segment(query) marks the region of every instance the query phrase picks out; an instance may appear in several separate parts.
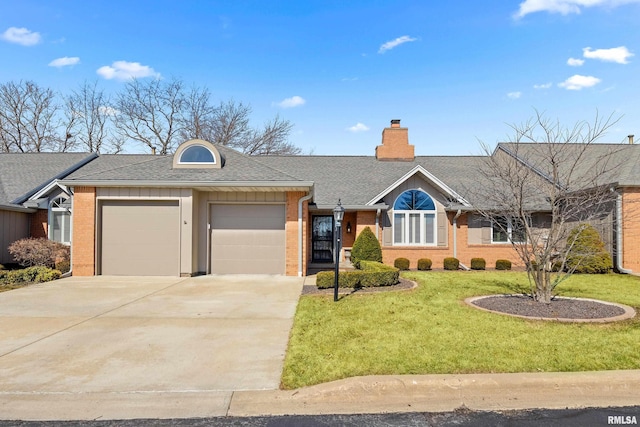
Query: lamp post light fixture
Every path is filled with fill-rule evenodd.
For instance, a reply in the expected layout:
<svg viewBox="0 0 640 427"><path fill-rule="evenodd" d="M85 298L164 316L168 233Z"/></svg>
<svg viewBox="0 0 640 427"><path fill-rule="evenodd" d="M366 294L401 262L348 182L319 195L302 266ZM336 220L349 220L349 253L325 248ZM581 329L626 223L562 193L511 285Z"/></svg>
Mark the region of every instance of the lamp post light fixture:
<svg viewBox="0 0 640 427"><path fill-rule="evenodd" d="M335 263L334 286L334 301L338 301L338 290L339 264L341 245L341 225L344 215L345 210L341 203L340 198L337 205L333 210L335 227L334 231L335 239L335 246L334 253Z"/></svg>

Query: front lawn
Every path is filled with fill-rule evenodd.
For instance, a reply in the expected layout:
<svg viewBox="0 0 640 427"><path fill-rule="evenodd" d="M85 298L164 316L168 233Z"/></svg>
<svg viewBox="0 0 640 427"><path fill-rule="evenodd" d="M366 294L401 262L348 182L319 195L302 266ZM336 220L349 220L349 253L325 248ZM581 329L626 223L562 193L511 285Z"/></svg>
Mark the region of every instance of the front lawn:
<svg viewBox="0 0 640 427"><path fill-rule="evenodd" d="M573 324L528 320L484 312L465 305L463 301L468 296L502 293L517 293L529 290L526 274L519 272L409 272L402 276L419 283L419 287L411 291L348 295L335 304L330 296L302 296L298 306L282 378L282 387L290 389L359 375L569 371L640 369L640 318L609 324ZM593 298L630 305L638 311L640 307L640 277L609 274L605 275L575 275L560 285L556 293L560 295Z"/></svg>

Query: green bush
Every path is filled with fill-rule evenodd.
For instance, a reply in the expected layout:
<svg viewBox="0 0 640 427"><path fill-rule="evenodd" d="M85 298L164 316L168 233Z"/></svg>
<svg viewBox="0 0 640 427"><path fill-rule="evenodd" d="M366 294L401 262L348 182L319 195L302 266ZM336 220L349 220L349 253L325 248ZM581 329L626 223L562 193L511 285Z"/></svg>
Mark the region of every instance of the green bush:
<svg viewBox="0 0 640 427"><path fill-rule="evenodd" d="M4 270L5 269L4 265L0 264L0 270Z"/></svg>
<svg viewBox="0 0 640 427"><path fill-rule="evenodd" d="M394 260L394 267L395 267L402 271L407 270L409 270L410 266L410 260L406 258L401 257Z"/></svg>
<svg viewBox="0 0 640 427"><path fill-rule="evenodd" d="M398 283L399 273L399 269L372 261L361 261L361 270L341 271L338 276L338 284L339 288L353 288L368 287L389 286ZM317 273L316 280L316 286L321 289L333 288L335 274L331 271Z"/></svg>
<svg viewBox="0 0 640 427"><path fill-rule="evenodd" d="M7 270L0 271L0 284L38 283L46 282L55 280L61 277L61 273L60 271L41 266L34 266L19 270L15 270L5 271Z"/></svg>
<svg viewBox="0 0 640 427"><path fill-rule="evenodd" d="M613 266L610 254L606 251L604 242L596 229L592 226L588 224L582 224L571 230L567 239L567 244L571 245L566 260L566 267L569 272L592 274L598 274L607 273Z"/></svg>
<svg viewBox="0 0 640 427"><path fill-rule="evenodd" d="M512 264L510 260L502 259L497 259L496 262L495 269L498 270L511 270Z"/></svg>
<svg viewBox="0 0 640 427"><path fill-rule="evenodd" d="M351 261L355 268L360 268L360 261L371 261L382 262L382 252L380 244L378 240L370 228L371 227L365 227L357 237L352 247L351 254Z"/></svg>
<svg viewBox="0 0 640 427"><path fill-rule="evenodd" d="M456 258L452 257L448 257L446 258L445 258L443 263L444 265L444 269L447 270L458 270L459 268L459 260Z"/></svg>
<svg viewBox="0 0 640 427"><path fill-rule="evenodd" d="M68 272L69 270L70 272L70 262L67 260L63 260L65 261L61 261L57 262L55 266L56 270L58 270L63 274Z"/></svg>
<svg viewBox="0 0 640 427"><path fill-rule="evenodd" d="M473 270L485 270L486 268L486 262L484 258L473 258L471 259L470 268Z"/></svg>
<svg viewBox="0 0 640 427"><path fill-rule="evenodd" d="M431 259L426 258L422 258L418 260L417 265L418 270L422 271L431 270L432 264L432 263Z"/></svg>

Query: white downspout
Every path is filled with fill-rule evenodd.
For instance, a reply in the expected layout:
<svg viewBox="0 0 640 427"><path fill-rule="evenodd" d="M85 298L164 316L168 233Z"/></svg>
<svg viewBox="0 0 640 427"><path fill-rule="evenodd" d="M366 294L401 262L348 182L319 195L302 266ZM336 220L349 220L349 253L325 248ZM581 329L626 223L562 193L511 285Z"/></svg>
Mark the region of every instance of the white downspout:
<svg viewBox="0 0 640 427"><path fill-rule="evenodd" d="M626 269L622 266L623 250L623 238L622 231L623 233L622 220L622 195L618 192L616 192L617 197L616 198L616 267L619 272L625 274L631 274L634 272L630 269Z"/></svg>
<svg viewBox="0 0 640 427"><path fill-rule="evenodd" d="M68 189L72 194L70 195L71 199L71 208L70 231L70 246L69 271L61 275L61 278L71 277L73 273L73 225L74 205L73 188Z"/></svg>
<svg viewBox="0 0 640 427"><path fill-rule="evenodd" d="M375 235L378 240L379 240L379 220L381 212L381 209L377 209L376 216L376 223L375 221L376 229Z"/></svg>
<svg viewBox="0 0 640 427"><path fill-rule="evenodd" d="M303 263L303 207L303 202L310 200L313 196L313 189L311 189L311 192L307 195L299 199L298 204L298 277L302 277L303 275L302 267Z"/></svg>
<svg viewBox="0 0 640 427"><path fill-rule="evenodd" d="M462 214L461 209L458 209L457 213L456 214L453 219L453 257L457 259L457 218Z"/></svg>

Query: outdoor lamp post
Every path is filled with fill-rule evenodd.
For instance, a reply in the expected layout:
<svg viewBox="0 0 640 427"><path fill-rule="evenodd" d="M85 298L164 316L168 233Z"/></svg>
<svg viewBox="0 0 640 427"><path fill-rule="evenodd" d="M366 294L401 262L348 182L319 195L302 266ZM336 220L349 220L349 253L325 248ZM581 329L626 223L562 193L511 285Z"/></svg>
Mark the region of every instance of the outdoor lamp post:
<svg viewBox="0 0 640 427"><path fill-rule="evenodd" d="M345 210L342 206L339 198L337 206L333 210L335 226L334 232L335 238L335 247L334 252L335 264L334 287L334 301L338 301L338 288L339 266L339 262L341 246L341 223L343 219Z"/></svg>

